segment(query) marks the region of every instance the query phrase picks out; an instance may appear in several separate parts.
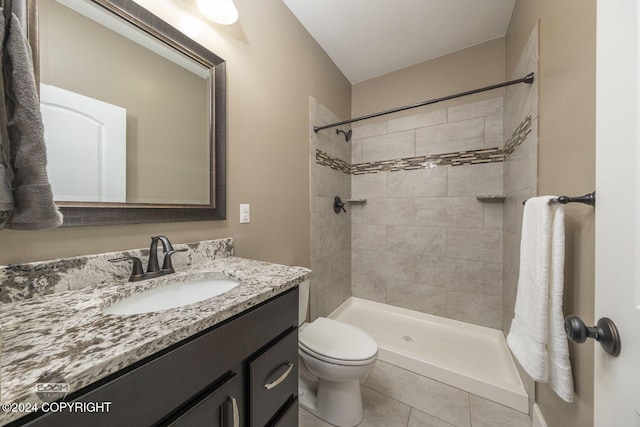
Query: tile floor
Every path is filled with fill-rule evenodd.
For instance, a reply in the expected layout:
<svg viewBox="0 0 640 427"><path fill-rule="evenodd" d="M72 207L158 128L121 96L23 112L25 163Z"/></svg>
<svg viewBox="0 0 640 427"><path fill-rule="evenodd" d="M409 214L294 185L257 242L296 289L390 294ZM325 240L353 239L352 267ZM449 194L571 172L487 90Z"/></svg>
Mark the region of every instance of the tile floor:
<svg viewBox="0 0 640 427"><path fill-rule="evenodd" d="M532 427L529 416L504 406L384 362L378 361L368 377L362 381L361 388L364 407L364 418L359 427L513 427ZM299 427L330 427L332 426L300 408Z"/></svg>

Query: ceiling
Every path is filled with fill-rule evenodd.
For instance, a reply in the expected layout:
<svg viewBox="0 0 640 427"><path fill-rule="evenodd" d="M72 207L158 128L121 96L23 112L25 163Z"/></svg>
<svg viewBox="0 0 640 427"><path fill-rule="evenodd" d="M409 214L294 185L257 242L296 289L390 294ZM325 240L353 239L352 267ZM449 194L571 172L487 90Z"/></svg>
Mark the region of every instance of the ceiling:
<svg viewBox="0 0 640 427"><path fill-rule="evenodd" d="M283 0L302 24L326 52L349 80L353 84L503 36L507 30L515 0Z"/></svg>

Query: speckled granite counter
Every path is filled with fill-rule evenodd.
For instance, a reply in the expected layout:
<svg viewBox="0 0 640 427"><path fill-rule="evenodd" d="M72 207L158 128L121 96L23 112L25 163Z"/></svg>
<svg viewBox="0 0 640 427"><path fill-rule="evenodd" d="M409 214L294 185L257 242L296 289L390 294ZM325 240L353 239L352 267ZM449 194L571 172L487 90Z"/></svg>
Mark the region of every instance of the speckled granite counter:
<svg viewBox="0 0 640 427"><path fill-rule="evenodd" d="M1 380L1 402L40 402L34 391L34 385L45 370L60 373L69 384L72 392L241 312L297 285L309 277L310 270L300 267L290 267L229 256L190 266L188 270L160 278L134 283L124 282L99 284L88 288L64 292L3 304L0 317L2 327ZM221 295L195 304L158 312L125 316L103 315L102 308L130 295L177 280L204 276L233 278L242 282L239 286ZM22 415L0 413L0 426Z"/></svg>

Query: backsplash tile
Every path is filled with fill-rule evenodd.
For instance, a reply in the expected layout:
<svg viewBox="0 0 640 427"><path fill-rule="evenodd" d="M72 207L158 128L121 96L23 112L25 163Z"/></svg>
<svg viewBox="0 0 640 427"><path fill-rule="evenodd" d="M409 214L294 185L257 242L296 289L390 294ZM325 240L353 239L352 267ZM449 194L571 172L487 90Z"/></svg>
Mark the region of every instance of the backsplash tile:
<svg viewBox="0 0 640 427"><path fill-rule="evenodd" d="M9 265L0 268L0 303L6 303L13 302L55 293L95 286L100 284L128 280L131 270L131 263L110 263L108 259L130 256L135 256L141 258L144 265L149 253L148 249L135 249L135 250L98 254L30 263ZM189 251L177 253L171 258L176 271L187 266L196 265L216 259L233 255L233 242L230 238L183 244L174 244L176 249L187 247ZM160 245L159 255L163 247Z"/></svg>

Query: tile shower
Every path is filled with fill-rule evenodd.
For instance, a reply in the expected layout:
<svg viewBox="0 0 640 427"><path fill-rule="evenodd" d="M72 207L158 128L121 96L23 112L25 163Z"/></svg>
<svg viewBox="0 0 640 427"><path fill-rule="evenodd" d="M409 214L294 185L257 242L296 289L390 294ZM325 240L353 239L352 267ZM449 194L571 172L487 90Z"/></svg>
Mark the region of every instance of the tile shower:
<svg viewBox="0 0 640 427"><path fill-rule="evenodd" d="M350 295L391 305L497 329L507 332L512 318L517 284L522 201L537 194L537 84L536 80L532 85L518 85L507 88L502 96L383 121L353 123L353 139L348 143L331 128L316 134L310 129L311 234L312 255L311 319L329 314ZM537 28L535 29L510 80L537 71ZM318 101L310 98L310 124L321 125L340 120ZM347 204L348 215L333 213L332 200L337 194L343 199L366 199L365 203ZM533 384L526 376L522 376L528 394L533 401Z"/></svg>

